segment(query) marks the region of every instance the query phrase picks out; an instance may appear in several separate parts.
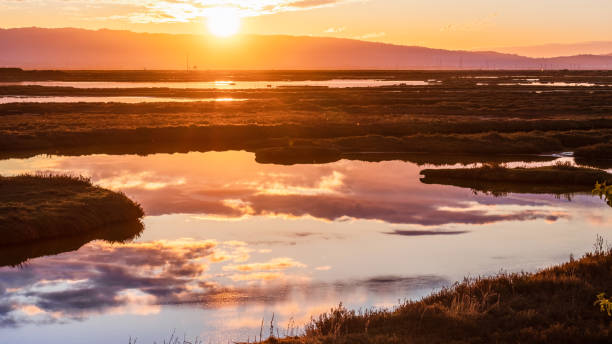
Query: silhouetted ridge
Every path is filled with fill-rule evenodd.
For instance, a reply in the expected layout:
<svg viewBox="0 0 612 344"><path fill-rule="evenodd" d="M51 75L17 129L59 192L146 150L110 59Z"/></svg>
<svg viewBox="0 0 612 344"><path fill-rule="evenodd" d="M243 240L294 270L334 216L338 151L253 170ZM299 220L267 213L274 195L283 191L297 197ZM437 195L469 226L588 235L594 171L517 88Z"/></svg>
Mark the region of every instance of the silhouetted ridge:
<svg viewBox="0 0 612 344"><path fill-rule="evenodd" d="M105 30L21 28L19 29L0 29L0 44L3 48L0 58L0 66L30 68L99 69L185 69L185 56L190 55L190 62L202 69L608 69L612 68L612 56L590 55L539 59L494 52L453 51L411 46L403 46L336 38L245 35L223 40L201 35L185 35L138 33L126 31Z"/></svg>

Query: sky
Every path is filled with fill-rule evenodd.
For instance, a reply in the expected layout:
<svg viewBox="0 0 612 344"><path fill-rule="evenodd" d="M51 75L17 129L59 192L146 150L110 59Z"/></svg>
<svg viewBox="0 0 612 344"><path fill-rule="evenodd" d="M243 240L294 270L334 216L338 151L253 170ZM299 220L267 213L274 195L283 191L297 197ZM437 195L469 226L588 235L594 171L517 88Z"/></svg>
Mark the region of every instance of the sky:
<svg viewBox="0 0 612 344"><path fill-rule="evenodd" d="M220 7L241 18L240 34L279 34L339 37L406 45L415 45L448 49L478 50L557 43L568 43L612 40L612 0L461 0L264 0L0 0L0 28L25 27L74 27L92 29L108 28L147 32L210 34L207 18L214 17Z"/></svg>

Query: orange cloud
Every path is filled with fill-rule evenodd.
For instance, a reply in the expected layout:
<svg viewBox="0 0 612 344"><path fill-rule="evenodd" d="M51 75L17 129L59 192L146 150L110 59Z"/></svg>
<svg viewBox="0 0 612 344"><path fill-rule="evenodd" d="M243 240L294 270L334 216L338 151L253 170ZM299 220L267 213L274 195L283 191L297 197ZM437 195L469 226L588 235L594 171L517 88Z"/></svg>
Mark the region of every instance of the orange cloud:
<svg viewBox="0 0 612 344"><path fill-rule="evenodd" d="M238 271L242 272L259 271L268 271L283 270L291 268L301 268L306 267L306 265L290 258L282 257L284 258L276 258L271 260L267 262L259 263L254 263L238 265L232 265L223 267L223 270L228 271Z"/></svg>
<svg viewBox="0 0 612 344"><path fill-rule="evenodd" d="M117 1L104 0L96 1L96 5L111 10L115 9L115 13L105 17L101 17L96 19L126 20L130 22L143 24L150 23L184 23L196 21L200 19L213 16L219 8L230 9L235 12L241 17L253 17L285 12L300 11L329 6L353 1L355 0L264 0L252 1L230 0L166 0L156 1L134 0L121 0ZM65 6L69 3L73 3L72 11L77 15L82 5L82 0L69 0L59 1L51 1ZM129 12L125 13L125 8L131 8Z"/></svg>

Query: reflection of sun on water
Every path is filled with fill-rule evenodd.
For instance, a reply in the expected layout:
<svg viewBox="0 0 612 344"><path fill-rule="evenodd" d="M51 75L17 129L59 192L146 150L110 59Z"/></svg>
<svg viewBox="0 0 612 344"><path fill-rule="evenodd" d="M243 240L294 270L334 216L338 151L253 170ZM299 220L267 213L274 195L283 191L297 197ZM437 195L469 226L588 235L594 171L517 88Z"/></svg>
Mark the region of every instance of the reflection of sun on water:
<svg viewBox="0 0 612 344"><path fill-rule="evenodd" d="M214 35L220 37L226 37L234 35L239 31L241 23L240 17L238 13L234 10L229 8L215 8L210 10L209 14L207 16L207 23L209 31Z"/></svg>

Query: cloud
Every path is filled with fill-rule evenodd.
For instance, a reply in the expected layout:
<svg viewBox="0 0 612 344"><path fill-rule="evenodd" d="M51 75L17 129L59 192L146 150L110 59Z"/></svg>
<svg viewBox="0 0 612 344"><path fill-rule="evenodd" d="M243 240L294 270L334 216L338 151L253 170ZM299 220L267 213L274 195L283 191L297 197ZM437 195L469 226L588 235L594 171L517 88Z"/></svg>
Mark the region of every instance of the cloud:
<svg viewBox="0 0 612 344"><path fill-rule="evenodd" d="M352 37L355 39L367 40L369 39L378 38L386 36L386 33L384 32L371 32L373 33L368 33L363 35Z"/></svg>
<svg viewBox="0 0 612 344"><path fill-rule="evenodd" d="M240 220L255 216L298 218L311 217L326 221L349 219L380 220L389 223L428 226L439 226L449 224L486 224L505 221L556 220L568 218L569 214L545 200L511 196L503 198L472 194L470 190L423 184L418 179L419 167L401 162L386 162L371 164L354 161L344 161L323 165L299 165L290 167L256 164L251 153L237 152L220 153L194 153L174 156L164 155L145 157L122 156L110 157L106 160L89 157L70 158L59 162L52 170L59 172L77 170L84 175L89 175L97 184L122 191L143 205L148 216L175 214L193 214L195 219L210 220ZM316 235L308 231L301 231L297 236ZM146 173L142 173L143 163L149 166ZM231 165L226 164L227 159L233 160ZM119 171L115 166L123 166Z"/></svg>
<svg viewBox="0 0 612 344"><path fill-rule="evenodd" d="M566 218L570 215L563 212L552 212L548 210L530 209L511 210L507 212L503 212L493 206L474 207L465 202L446 200L450 203L454 203L457 207L441 207L438 200L416 199L407 199L400 201L389 199L370 199L359 197L350 198L325 195L313 196L291 195L287 196L269 195L259 195L246 198L254 211L253 215L289 215L295 217L310 216L331 221L338 220L344 217L372 220L381 220L389 223L400 224L412 224L428 226L435 226L447 224L486 224L504 221L525 221L543 219L555 221L560 218Z"/></svg>
<svg viewBox="0 0 612 344"><path fill-rule="evenodd" d="M136 23L169 23L190 22L214 15L214 8L229 8L235 11L240 17L251 17L293 11L301 11L316 8L337 5L355 0L162 0L158 1L138 0L52 0L46 1L46 5L59 7L69 11L71 15L81 16L95 6L96 11L102 13L109 13L106 17L95 18L99 20L105 19L124 20ZM35 0L12 1L20 4L22 9L26 6L40 6L40 2Z"/></svg>
<svg viewBox="0 0 612 344"><path fill-rule="evenodd" d="M259 263L254 263L239 265L233 265L225 266L222 270L229 271L249 272L254 271L266 271L285 270L291 268L302 268L307 266L302 263L296 261L290 258L276 258L267 262Z"/></svg>
<svg viewBox="0 0 612 344"><path fill-rule="evenodd" d="M283 274L271 272L256 272L258 273L243 274L239 274L231 275L230 278L235 281L267 281L276 280L282 278Z"/></svg>
<svg viewBox="0 0 612 344"><path fill-rule="evenodd" d="M331 27L324 31L324 33L341 33L345 31L346 31L346 27L342 26L344 27Z"/></svg>
<svg viewBox="0 0 612 344"><path fill-rule="evenodd" d="M312 282L306 265L293 259L280 257L264 262L234 264L229 261L214 261L213 256L223 249L231 255L246 248L246 244L239 242L230 242L175 240L112 245L99 242L90 243L79 250L60 255L40 258L21 268L0 268L0 327L15 327L33 323L37 324L78 321L100 314L154 314L160 311L163 305L192 304L207 308L219 308L240 304L259 304L274 305L287 302L293 297L318 302L326 295L347 295L353 293L399 294L406 295L410 290L422 288L429 289L449 284L447 280L438 276L385 276L366 279L346 280L331 282ZM325 266L312 269L312 271L327 271L332 267ZM209 274L210 265L216 265L218 273ZM286 274L290 268L302 274Z"/></svg>

